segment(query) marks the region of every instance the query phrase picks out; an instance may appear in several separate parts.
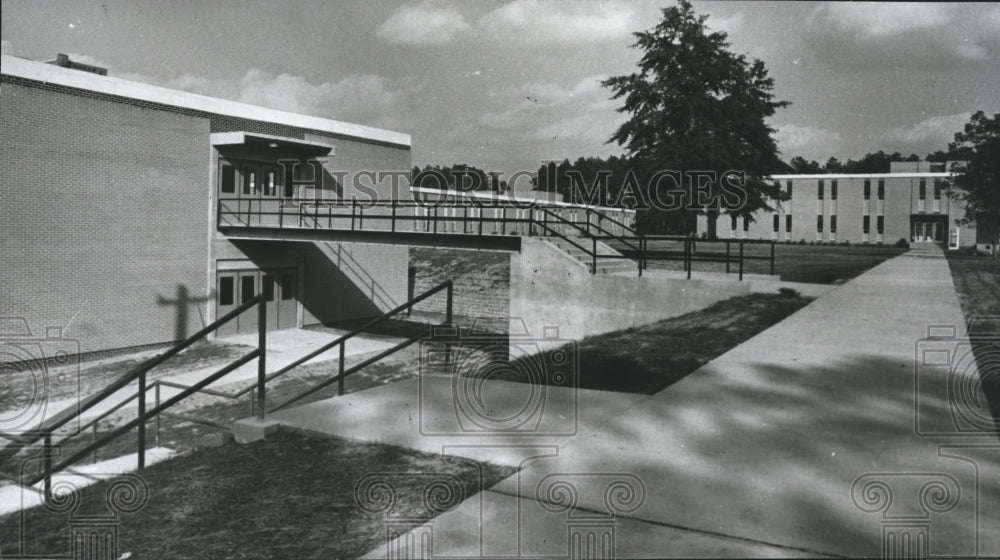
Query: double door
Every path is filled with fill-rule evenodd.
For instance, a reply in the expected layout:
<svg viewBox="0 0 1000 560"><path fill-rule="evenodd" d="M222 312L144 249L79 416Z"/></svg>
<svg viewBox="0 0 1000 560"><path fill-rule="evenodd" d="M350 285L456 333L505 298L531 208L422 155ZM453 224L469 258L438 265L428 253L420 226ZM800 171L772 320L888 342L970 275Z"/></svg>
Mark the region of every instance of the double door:
<svg viewBox="0 0 1000 560"><path fill-rule="evenodd" d="M269 269L267 270L246 270L220 271L217 275L216 317L220 318L253 298L259 293L263 293L265 299L267 330L276 330L297 327L297 274L295 269ZM218 335L241 334L257 332L259 323L258 310L254 307L242 313L234 320L229 322L218 329Z"/></svg>

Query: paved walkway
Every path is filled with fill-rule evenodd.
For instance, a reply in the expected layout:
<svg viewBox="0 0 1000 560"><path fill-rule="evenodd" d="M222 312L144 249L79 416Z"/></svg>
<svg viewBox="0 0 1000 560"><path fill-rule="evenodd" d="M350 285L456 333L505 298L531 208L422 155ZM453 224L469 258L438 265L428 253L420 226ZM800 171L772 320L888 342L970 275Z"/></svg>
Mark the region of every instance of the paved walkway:
<svg viewBox="0 0 1000 560"><path fill-rule="evenodd" d="M478 403L436 378L426 387L399 384L286 411L285 422L306 422L312 429L432 450L521 464L521 471L427 523L406 525L388 511L387 531L403 536L371 551L370 557L405 557L554 556L559 557L882 556L884 547L922 543L924 555L1000 555L1000 439L980 430L985 400L974 383L976 366L951 338L925 341L929 326L937 325L934 335L962 334L963 319L946 260L936 247L923 247L885 262L651 397L589 391L549 393L555 415L546 424L554 435L525 437L457 427L456 401ZM950 386L960 398L949 398L948 369L923 364L962 362L965 377ZM558 419L573 410L576 402L577 429L560 431ZM486 392L503 404L502 384ZM530 396L519 387L512 402L528 402ZM897 548L886 553L920 554ZM474 451L458 447L464 440Z"/></svg>

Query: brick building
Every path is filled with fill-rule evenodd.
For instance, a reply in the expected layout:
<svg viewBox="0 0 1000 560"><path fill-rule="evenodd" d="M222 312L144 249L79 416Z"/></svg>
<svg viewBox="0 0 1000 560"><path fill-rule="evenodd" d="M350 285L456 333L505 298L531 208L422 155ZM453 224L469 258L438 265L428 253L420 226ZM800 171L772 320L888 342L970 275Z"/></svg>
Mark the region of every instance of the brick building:
<svg viewBox="0 0 1000 560"><path fill-rule="evenodd" d="M0 166L3 195L0 224L4 265L0 274L0 316L28 324L36 336L44 336L46 327L57 327L63 336L79 340L82 353L157 344L185 338L256 293L269 294L268 327L282 328L378 314L379 310L407 299L407 246L342 244L326 241L245 240L227 237L217 229L217 206L223 199L253 198L265 205L293 196L312 175L310 158L324 158L322 188L349 196L354 175L363 170L410 171L410 135L331 120L273 110L109 77L61 58L49 64L3 55ZM382 181L371 188L381 196L408 197L408 186ZM253 330L255 317L245 313L230 330ZM279 160L302 162L287 179Z"/></svg>
<svg viewBox="0 0 1000 560"><path fill-rule="evenodd" d="M948 181L951 175L944 164L924 162L893 162L889 174L799 174L773 175L772 179L792 198L774 205L776 210L756 214L751 220L733 216L721 216L716 225L718 238L777 240L781 242L805 242L893 244L902 239L912 243L935 242L954 247L976 245L976 230L956 223L965 216L960 204L949 196ZM698 224L698 232L706 232L707 220L701 215Z"/></svg>

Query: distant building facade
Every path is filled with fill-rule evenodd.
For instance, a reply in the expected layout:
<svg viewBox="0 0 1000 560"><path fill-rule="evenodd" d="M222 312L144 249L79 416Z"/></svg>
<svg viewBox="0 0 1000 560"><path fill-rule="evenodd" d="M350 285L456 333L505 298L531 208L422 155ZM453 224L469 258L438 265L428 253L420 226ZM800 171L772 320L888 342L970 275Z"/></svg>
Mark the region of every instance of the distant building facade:
<svg viewBox="0 0 1000 560"><path fill-rule="evenodd" d="M946 243L952 248L974 246L977 242L975 229L958 223L966 215L961 205L949 195L950 164L921 162L892 162L889 174L780 174L771 176L780 189L791 196L787 201L772 203L773 211L759 212L750 220L732 215L719 216L715 233L722 239L749 239L785 242L814 242L864 244L894 244L902 239L910 243ZM698 233L707 232L707 219L700 215L698 223Z"/></svg>

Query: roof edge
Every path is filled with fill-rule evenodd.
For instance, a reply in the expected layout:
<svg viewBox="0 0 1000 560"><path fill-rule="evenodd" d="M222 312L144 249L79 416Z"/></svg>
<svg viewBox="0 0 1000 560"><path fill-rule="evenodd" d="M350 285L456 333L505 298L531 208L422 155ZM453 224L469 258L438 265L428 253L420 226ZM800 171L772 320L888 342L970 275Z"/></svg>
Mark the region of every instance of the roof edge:
<svg viewBox="0 0 1000 560"><path fill-rule="evenodd" d="M0 55L0 74L127 98L234 117L267 122L321 131L348 137L397 145L410 148L412 137L408 134L329 119L262 107L108 76L102 76L8 55Z"/></svg>

